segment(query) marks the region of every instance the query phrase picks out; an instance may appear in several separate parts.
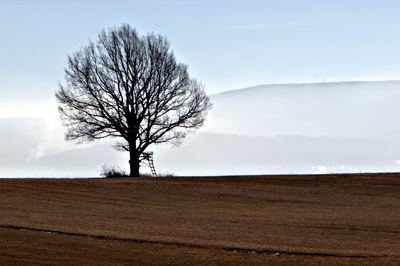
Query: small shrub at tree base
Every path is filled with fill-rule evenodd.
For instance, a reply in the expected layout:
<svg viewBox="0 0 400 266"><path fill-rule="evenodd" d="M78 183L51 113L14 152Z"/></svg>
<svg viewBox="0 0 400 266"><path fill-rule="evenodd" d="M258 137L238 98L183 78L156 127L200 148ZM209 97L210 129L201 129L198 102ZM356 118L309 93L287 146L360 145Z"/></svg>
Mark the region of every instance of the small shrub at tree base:
<svg viewBox="0 0 400 266"><path fill-rule="evenodd" d="M122 177L128 177L128 174L121 168L117 166L113 166L103 165L101 170L101 174L100 175L107 178Z"/></svg>
<svg viewBox="0 0 400 266"><path fill-rule="evenodd" d="M163 177L170 178L175 177L174 173L166 172L167 173L160 175Z"/></svg>

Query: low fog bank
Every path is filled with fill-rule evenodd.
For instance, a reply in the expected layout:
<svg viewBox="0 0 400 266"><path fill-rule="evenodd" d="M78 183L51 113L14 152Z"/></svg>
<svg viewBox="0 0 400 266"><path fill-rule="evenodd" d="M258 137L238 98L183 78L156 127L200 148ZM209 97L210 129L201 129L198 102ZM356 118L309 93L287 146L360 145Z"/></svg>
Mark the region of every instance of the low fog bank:
<svg viewBox="0 0 400 266"><path fill-rule="evenodd" d="M214 106L210 112L204 127L197 133L189 136L180 147L176 148L170 145L165 145L150 147L154 152L156 170L162 174L189 175L271 174L288 174L368 172L393 172L400 171L400 125L397 121L400 116L400 81L388 82L356 82L280 85L267 85L221 93L211 96ZM75 145L64 140L65 129L58 118L0 118L0 177L99 177L102 165L117 165L128 170L128 154L112 149L113 139L88 145ZM150 173L149 169L144 166L142 173Z"/></svg>
<svg viewBox="0 0 400 266"><path fill-rule="evenodd" d="M199 174L246 174L329 173L358 172L386 172L399 171L400 124L397 120L400 115L400 81L385 81L381 82L349 82L302 84L265 85L219 93L211 96L214 107L210 112L204 127L201 133L213 133L195 136L181 147L159 156L158 164L164 168L168 165L180 174L189 174L195 172Z"/></svg>
<svg viewBox="0 0 400 266"><path fill-rule="evenodd" d="M96 143L89 145L82 144L78 145L64 141L64 129L59 119L49 118L0 118L0 143L1 147L0 152L0 177L95 177L100 175L101 168L103 164L116 165L126 164L128 160L127 154L115 151L111 146L113 142Z"/></svg>
<svg viewBox="0 0 400 266"><path fill-rule="evenodd" d="M204 133L192 137L179 148L159 151L155 156L156 160L156 166L160 169L168 169L173 173L181 175L220 175L243 174L284 174L337 173L380 172L393 172L400 171L400 152L398 148L400 144L377 139L333 137L280 136L274 137L255 137L220 134L210 134Z"/></svg>

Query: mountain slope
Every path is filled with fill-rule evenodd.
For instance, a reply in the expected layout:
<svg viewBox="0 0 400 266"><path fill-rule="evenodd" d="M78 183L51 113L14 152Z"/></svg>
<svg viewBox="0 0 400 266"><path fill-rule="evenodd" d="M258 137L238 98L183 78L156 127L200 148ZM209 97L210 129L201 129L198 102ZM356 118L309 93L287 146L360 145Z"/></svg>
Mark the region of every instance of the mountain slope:
<svg viewBox="0 0 400 266"><path fill-rule="evenodd" d="M204 131L216 133L230 133L242 135L260 136L293 135L319 136L366 137L375 137L382 138L400 136L400 123L396 122L400 114L400 81L387 81L385 82L352 82L278 85L266 85L220 93L212 96L214 108L210 113Z"/></svg>

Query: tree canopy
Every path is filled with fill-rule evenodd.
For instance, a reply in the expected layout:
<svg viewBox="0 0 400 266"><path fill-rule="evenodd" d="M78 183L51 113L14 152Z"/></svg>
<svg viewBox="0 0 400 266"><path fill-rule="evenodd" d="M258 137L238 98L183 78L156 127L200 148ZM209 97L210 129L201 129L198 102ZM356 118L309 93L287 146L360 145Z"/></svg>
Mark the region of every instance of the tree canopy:
<svg viewBox="0 0 400 266"><path fill-rule="evenodd" d="M177 61L166 37L151 33L140 37L134 28L124 23L122 26L100 31L96 42L90 41L88 45L68 57L68 65L65 71L65 83L60 85L56 95L59 106L60 115L67 129L66 139L81 142L113 137L118 138L116 148L130 152L130 176L139 176L140 157L151 144L157 144L169 142L179 145L188 133L196 130L203 125L207 112L212 106L202 84L189 76L188 66Z"/></svg>

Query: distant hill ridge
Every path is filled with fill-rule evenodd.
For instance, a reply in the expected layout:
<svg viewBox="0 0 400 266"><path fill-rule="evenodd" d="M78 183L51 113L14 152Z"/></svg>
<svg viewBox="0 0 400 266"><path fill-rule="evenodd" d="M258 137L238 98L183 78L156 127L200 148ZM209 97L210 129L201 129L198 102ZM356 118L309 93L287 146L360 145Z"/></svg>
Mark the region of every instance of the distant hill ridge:
<svg viewBox="0 0 400 266"><path fill-rule="evenodd" d="M240 135L263 136L292 135L315 136L371 137L384 138L400 136L400 124L396 122L400 116L400 107L398 103L400 99L400 81L365 81L363 82L340 82L324 83L263 85L220 93L210 96L214 106L210 112L204 130L215 133L232 133Z"/></svg>
<svg viewBox="0 0 400 266"><path fill-rule="evenodd" d="M270 84L260 85L244 88L236 89L225 91L211 95L213 96L226 95L231 94L235 94L243 92L255 92L263 90L274 89L293 89L304 88L302 89L309 88L329 88L336 87L337 89L341 89L346 88L350 86L355 87L368 86L368 87L372 86L383 85L392 87L393 86L400 86L400 80L389 80L385 81L351 81L329 82L303 83L292 83Z"/></svg>

